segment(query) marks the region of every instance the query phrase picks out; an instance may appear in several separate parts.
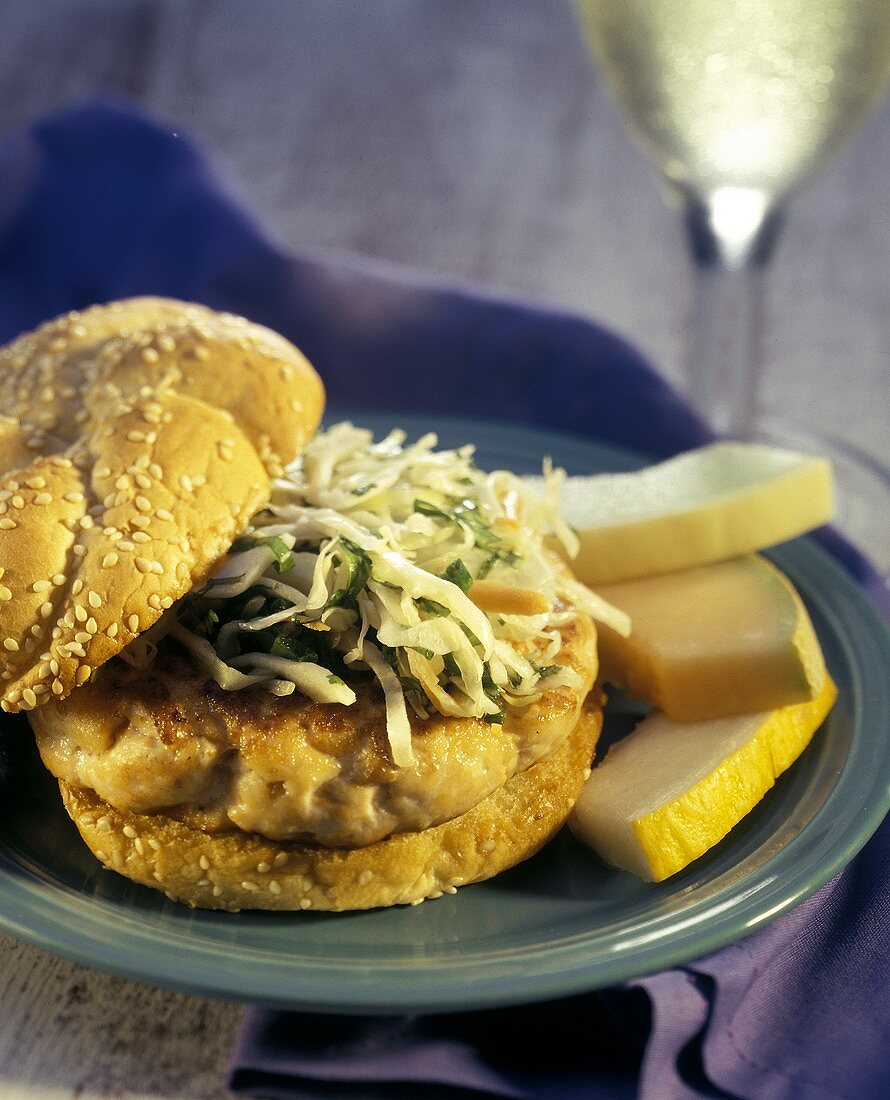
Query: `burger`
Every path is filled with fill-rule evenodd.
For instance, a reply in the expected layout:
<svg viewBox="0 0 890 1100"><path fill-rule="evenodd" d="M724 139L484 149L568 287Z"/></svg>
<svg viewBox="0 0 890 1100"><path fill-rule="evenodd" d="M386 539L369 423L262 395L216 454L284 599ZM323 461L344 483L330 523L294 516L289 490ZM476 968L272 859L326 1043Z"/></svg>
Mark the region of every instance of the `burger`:
<svg viewBox="0 0 890 1100"><path fill-rule="evenodd" d="M324 404L322 383L302 354L281 336L243 319L167 299L140 298L69 314L19 338L0 352L0 706L27 713L41 754L84 841L104 866L189 905L217 909L343 910L419 902L498 873L535 853L564 824L588 772L601 722L594 619L626 630L622 615L577 582L544 541L556 537L571 551L574 537L558 513L561 472L545 468L545 492L536 496L512 473L479 471L471 447L440 451L432 434L411 443L397 430L378 440L348 422L317 432Z"/></svg>

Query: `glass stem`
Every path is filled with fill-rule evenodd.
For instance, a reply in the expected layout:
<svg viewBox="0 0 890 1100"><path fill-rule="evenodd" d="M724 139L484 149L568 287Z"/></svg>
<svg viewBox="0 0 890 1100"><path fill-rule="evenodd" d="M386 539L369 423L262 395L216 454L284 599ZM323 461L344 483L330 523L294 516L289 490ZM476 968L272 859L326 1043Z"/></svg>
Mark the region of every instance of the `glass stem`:
<svg viewBox="0 0 890 1100"><path fill-rule="evenodd" d="M762 360L763 312L763 290L765 267L771 255L780 223L779 211L769 208L766 198L758 192L759 202L741 189L722 189L724 200L721 207L719 191L706 200L686 199L684 215L695 271L694 302L688 358L688 394L695 407L719 434L743 439L752 437L756 417ZM726 202L725 191L739 192L733 198L735 205Z"/></svg>

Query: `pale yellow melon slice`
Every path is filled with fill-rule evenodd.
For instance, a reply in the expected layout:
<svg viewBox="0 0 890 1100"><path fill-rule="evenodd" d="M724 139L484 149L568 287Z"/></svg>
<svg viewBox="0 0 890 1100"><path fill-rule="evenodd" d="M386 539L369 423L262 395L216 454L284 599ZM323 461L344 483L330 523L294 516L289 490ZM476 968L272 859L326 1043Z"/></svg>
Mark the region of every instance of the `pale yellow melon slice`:
<svg viewBox="0 0 890 1100"><path fill-rule="evenodd" d="M675 571L767 548L826 523L833 515L833 483L830 463L825 459L751 443L725 442L705 446L636 472L568 478L562 492L563 514L579 534L580 550L571 567L580 581L592 586Z"/></svg>
<svg viewBox="0 0 890 1100"><path fill-rule="evenodd" d="M594 769L569 820L573 832L610 864L650 881L661 881L687 866L719 841L758 803L779 776L797 759L823 721L836 698L836 688L827 674L818 698L765 713L682 724L655 713L644 719L631 734L611 748L603 762Z"/></svg>
<svg viewBox="0 0 890 1100"><path fill-rule="evenodd" d="M808 615L794 587L778 569L756 554L666 575L599 587L599 595L631 617L631 636L623 637L604 625L599 631L601 678L645 701L677 721L691 721L767 710L816 697L821 690L825 674L823 655Z"/></svg>

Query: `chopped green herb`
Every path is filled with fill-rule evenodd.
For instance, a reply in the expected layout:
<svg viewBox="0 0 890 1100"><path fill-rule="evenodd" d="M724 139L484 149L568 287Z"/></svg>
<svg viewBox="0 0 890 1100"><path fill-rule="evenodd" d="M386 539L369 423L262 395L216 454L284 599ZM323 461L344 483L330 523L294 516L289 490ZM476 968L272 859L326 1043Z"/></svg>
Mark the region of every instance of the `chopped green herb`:
<svg viewBox="0 0 890 1100"><path fill-rule="evenodd" d="M496 549L489 556L477 572L477 579L481 580L487 577L493 567L496 563L501 562L510 566L515 566L520 560L520 556L511 551Z"/></svg>
<svg viewBox="0 0 890 1100"><path fill-rule="evenodd" d="M430 598L424 597L418 597L415 601L419 609L425 612L432 617L445 617L450 616L451 612L447 607Z"/></svg>
<svg viewBox="0 0 890 1100"><path fill-rule="evenodd" d="M464 623L459 623L461 629L470 642L475 647L481 647L482 643L471 629Z"/></svg>
<svg viewBox="0 0 890 1100"><path fill-rule="evenodd" d="M434 505L420 499L415 499L414 504L414 511L427 516L445 519L450 522L454 522L454 516Z"/></svg>
<svg viewBox="0 0 890 1100"><path fill-rule="evenodd" d="M376 483L372 482L356 488L352 490L352 496L361 497L376 487Z"/></svg>
<svg viewBox="0 0 890 1100"><path fill-rule="evenodd" d="M449 676L455 678L461 678L461 670L452 652L447 654L443 655L444 667Z"/></svg>
<svg viewBox="0 0 890 1100"><path fill-rule="evenodd" d="M328 683L333 685L340 686L345 686L345 683L342 678L332 673L327 678Z"/></svg>
<svg viewBox="0 0 890 1100"><path fill-rule="evenodd" d="M272 551L275 558L275 567L278 573L283 573L288 571L293 568L294 562L293 554L291 549L281 536L275 535L264 544Z"/></svg>
<svg viewBox="0 0 890 1100"><path fill-rule="evenodd" d="M450 563L442 574L442 578L458 586L465 595L473 584L473 578L464 564L460 559L456 559Z"/></svg>
<svg viewBox="0 0 890 1100"><path fill-rule="evenodd" d="M354 598L367 582L371 574L371 559L361 548L346 538L340 535L339 542L343 551L342 562L346 567L346 580L344 586L334 591L327 603L326 607L339 606Z"/></svg>
<svg viewBox="0 0 890 1100"><path fill-rule="evenodd" d="M433 660L435 656L435 652L425 647L415 646L408 647L408 648L424 657L426 660Z"/></svg>
<svg viewBox="0 0 890 1100"><path fill-rule="evenodd" d="M564 666L559 664L553 664L537 668L539 679L544 679L563 670Z"/></svg>

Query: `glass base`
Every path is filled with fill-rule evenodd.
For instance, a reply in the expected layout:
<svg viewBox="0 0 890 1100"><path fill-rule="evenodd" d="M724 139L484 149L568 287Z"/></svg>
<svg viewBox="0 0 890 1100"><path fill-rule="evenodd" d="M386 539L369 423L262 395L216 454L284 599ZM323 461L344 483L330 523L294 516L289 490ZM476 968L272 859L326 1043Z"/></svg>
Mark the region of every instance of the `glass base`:
<svg viewBox="0 0 890 1100"><path fill-rule="evenodd" d="M886 580L890 580L890 470L876 459L848 442L777 416L763 416L758 419L753 435L757 441L785 447L828 458L834 467L837 502L834 526L863 552Z"/></svg>

